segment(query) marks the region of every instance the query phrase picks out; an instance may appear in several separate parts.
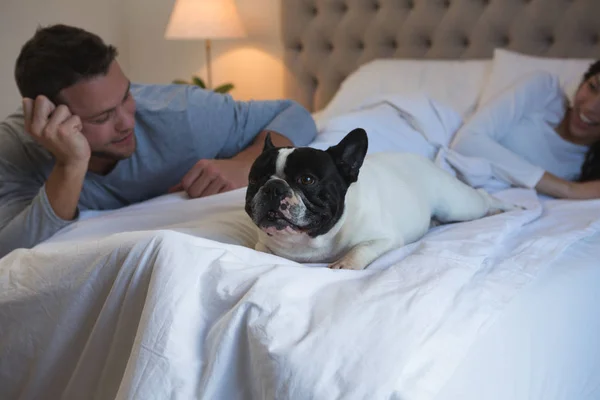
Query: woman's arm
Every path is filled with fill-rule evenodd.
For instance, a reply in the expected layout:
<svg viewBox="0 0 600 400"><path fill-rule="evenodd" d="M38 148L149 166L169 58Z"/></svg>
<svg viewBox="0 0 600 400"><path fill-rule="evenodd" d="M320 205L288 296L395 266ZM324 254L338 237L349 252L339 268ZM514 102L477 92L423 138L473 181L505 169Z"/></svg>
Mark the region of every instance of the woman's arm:
<svg viewBox="0 0 600 400"><path fill-rule="evenodd" d="M558 198L580 200L600 198L600 181L576 182L569 181L558 177L547 172L546 171L535 187L538 192L550 196Z"/></svg>
<svg viewBox="0 0 600 400"><path fill-rule="evenodd" d="M532 164L516 153L503 146L502 141L525 116L555 107L564 107L563 97L558 80L554 75L544 72L539 72L523 78L478 110L459 130L451 146L453 150L465 156L485 159L490 162L496 177L515 186L533 188L540 180L544 173L543 168Z"/></svg>

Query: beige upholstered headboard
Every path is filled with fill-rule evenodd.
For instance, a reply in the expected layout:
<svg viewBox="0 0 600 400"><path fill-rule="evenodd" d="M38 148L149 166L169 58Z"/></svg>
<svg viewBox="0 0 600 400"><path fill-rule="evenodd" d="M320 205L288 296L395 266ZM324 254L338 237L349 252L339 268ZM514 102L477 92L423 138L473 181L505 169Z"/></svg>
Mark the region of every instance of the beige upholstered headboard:
<svg viewBox="0 0 600 400"><path fill-rule="evenodd" d="M491 58L495 47L500 47L529 54L542 56L600 58L600 0L282 0L282 32L285 49L285 63L289 72L286 81L286 96L300 102L312 111L319 110L333 97L343 79L361 65L376 58L453 59L472 59Z"/></svg>

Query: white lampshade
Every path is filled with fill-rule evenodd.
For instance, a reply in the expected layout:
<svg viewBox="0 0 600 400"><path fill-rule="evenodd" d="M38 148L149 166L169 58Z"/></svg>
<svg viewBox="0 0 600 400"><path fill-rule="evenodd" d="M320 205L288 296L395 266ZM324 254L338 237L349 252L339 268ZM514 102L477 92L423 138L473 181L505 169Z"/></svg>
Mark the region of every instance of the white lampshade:
<svg viewBox="0 0 600 400"><path fill-rule="evenodd" d="M238 13L234 0L176 0L165 33L165 38L170 39L204 39L233 38L247 36Z"/></svg>

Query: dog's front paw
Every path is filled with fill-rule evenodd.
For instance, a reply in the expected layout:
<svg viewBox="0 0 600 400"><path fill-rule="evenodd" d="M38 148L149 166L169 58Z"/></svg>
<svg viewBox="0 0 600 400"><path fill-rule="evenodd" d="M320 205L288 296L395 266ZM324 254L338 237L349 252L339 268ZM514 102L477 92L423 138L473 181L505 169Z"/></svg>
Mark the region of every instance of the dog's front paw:
<svg viewBox="0 0 600 400"><path fill-rule="evenodd" d="M391 249L395 245L386 239L381 239L360 243L354 247L338 260L329 265L330 270L331 269L363 270L372 262L380 256ZM395 246L401 246L397 242Z"/></svg>
<svg viewBox="0 0 600 400"><path fill-rule="evenodd" d="M336 261L328 266L330 269L337 269L356 270L360 270L365 268L365 266L358 263L352 258L354 257L342 257L342 258Z"/></svg>

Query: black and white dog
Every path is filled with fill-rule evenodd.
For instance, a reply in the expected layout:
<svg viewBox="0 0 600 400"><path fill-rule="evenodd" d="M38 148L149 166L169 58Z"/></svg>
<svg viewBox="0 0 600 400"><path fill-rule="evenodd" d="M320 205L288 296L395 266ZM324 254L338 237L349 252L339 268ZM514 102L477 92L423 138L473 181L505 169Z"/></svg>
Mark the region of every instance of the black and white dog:
<svg viewBox="0 0 600 400"><path fill-rule="evenodd" d="M376 153L366 157L368 141L366 132L358 127L338 143L324 151L311 148L274 147L268 135L262 153L256 160L249 173L249 183L246 194L245 210L258 228L257 250L271 253L299 262L328 263L331 269L362 269L387 251L418 240L428 231L432 218L444 223L476 219L495 213L519 208L496 199L483 190L473 188L463 183L423 156L407 153Z"/></svg>

